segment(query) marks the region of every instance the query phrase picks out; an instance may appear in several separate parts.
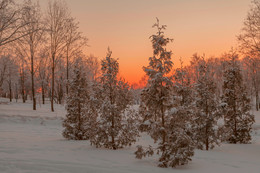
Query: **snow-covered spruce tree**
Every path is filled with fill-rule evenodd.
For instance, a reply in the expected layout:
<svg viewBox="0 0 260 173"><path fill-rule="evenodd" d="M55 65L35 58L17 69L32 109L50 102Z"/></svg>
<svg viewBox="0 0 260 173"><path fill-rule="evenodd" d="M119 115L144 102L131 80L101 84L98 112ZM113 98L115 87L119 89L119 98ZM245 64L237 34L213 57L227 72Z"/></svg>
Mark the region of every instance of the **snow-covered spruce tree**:
<svg viewBox="0 0 260 173"><path fill-rule="evenodd" d="M219 101L216 95L216 84L213 78L213 74L203 57L198 63L198 78L194 86L195 108L194 115L192 119L193 121L192 125L194 142L196 143L198 149L213 149L215 145L220 144L219 132L217 124L218 119L221 117L221 111L219 107Z"/></svg>
<svg viewBox="0 0 260 173"><path fill-rule="evenodd" d="M72 81L68 84L70 85L69 89L69 93L67 97L66 104L67 102L66 108L67 112L66 117L63 122L63 127L65 128L63 132L63 136L68 139L77 140L85 140L90 139L93 135L93 129L95 129L97 113L91 99L88 87L88 83L84 71L82 64L82 59L78 58L75 63L73 71L73 76Z"/></svg>
<svg viewBox="0 0 260 173"><path fill-rule="evenodd" d="M138 129L136 123L137 115L134 110L130 107L132 100L128 84L122 80L119 80L117 76L119 68L119 64L117 60L111 57L112 53L108 47L108 53L106 58L102 60L101 65L102 76L101 77L101 84L96 86L95 90L96 98L100 104L99 111L99 115L98 119L96 132L95 136L91 139L91 143L98 147L102 146L106 148L113 149L123 148L125 146L129 146L136 141L136 138L139 134Z"/></svg>
<svg viewBox="0 0 260 173"><path fill-rule="evenodd" d="M141 101L139 111L143 118L143 122L140 126L140 131L146 131L158 144L158 148L152 148L150 145L146 150L141 146L137 146L136 158L140 159L143 157L150 156L155 153L160 154L159 163L158 167L167 167L169 166L174 167L178 165L186 164L190 159L193 154L193 149L189 146L190 142L190 138L187 134L183 124L179 122L180 118L179 115L171 113L173 106L174 99L173 94L173 85L172 78L168 76L172 69L173 64L171 60L172 52L165 49L166 45L173 39L165 38L164 33L165 25L159 26L159 21L157 18L157 23L153 25L158 31L156 34L151 36L152 45L154 50L153 52L153 56L149 58L149 65L143 69L148 77L149 77L147 85L143 90L141 94Z"/></svg>
<svg viewBox="0 0 260 173"><path fill-rule="evenodd" d="M188 77L187 69L183 68L183 63L180 58L181 67L175 70L174 77L174 85L173 89L174 93L174 104L169 113L170 119L169 130L170 134L176 139L173 139L174 143L172 144L172 148L176 150L172 153L174 153L174 157L175 162L173 164L177 165L186 164L190 161L194 153L195 144L192 137L193 135L191 127L192 122L191 122L193 114L194 108L194 102L191 81L189 75Z"/></svg>
<svg viewBox="0 0 260 173"><path fill-rule="evenodd" d="M230 52L229 57L228 66L224 73L224 81L223 90L222 103L223 101L225 115L224 116L225 127L227 132L226 135L227 139L226 140L231 143L249 143L251 139L250 133L252 130L252 125L254 122L254 115L250 114L251 107L250 103L250 99L247 94L245 86L243 84L243 80L239 62L238 59L238 55L234 52Z"/></svg>

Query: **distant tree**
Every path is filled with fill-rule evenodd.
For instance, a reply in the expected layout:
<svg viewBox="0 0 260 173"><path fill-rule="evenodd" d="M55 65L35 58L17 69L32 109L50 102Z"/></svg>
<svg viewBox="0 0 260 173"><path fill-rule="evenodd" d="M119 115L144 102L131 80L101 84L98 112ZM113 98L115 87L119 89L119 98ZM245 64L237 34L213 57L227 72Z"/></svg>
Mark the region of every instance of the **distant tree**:
<svg viewBox="0 0 260 173"><path fill-rule="evenodd" d="M54 86L55 80L55 67L58 59L61 58L64 53L65 48L66 44L67 22L70 18L70 15L66 5L64 1L60 1L56 0L54 1L50 1L48 5L46 17L45 22L46 20L45 27L45 28L47 32L49 44L51 60L52 77L51 82L51 111L54 111L54 100L55 84Z"/></svg>
<svg viewBox="0 0 260 173"><path fill-rule="evenodd" d="M215 73L211 71L210 67L203 57L198 63L198 78L194 86L194 92L195 104L194 115L192 118L192 127L193 131L194 139L198 148L201 149L205 148L206 150L214 148L215 145L220 143L220 140L217 122L221 115L221 111L219 108L219 101L216 92L217 87L213 77Z"/></svg>
<svg viewBox="0 0 260 173"><path fill-rule="evenodd" d="M68 90L69 74L70 70L69 70L71 58L77 56L77 55L81 50L83 47L87 45L87 38L83 36L81 32L79 32L79 23L75 21L75 18L68 18L67 20L65 30L66 28L65 39L65 50L66 62L66 80L67 78L66 87L66 94L68 94Z"/></svg>
<svg viewBox="0 0 260 173"><path fill-rule="evenodd" d="M244 27L243 25L242 31L238 38L240 45L241 50L243 54L249 57L250 61L248 61L251 70L250 75L251 80L252 78L252 83L254 90L256 102L256 110L258 111L260 108L260 100L259 96L260 86L260 38L260 1L258 0L253 0L251 9L250 9L244 22Z"/></svg>
<svg viewBox="0 0 260 173"><path fill-rule="evenodd" d="M86 60L86 64L85 64L87 68L86 67L87 71L87 74L90 81L96 81L100 75L101 71L100 68L100 64L101 66L100 62L97 57L93 55L88 55L90 56L87 56Z"/></svg>
<svg viewBox="0 0 260 173"><path fill-rule="evenodd" d="M18 35L24 35L24 36L20 38L15 42L14 47L16 48L16 52L20 52L19 53L21 57L22 55L30 73L31 77L31 91L33 103L33 110L36 110L36 106L35 85L35 77L37 62L37 52L39 49L39 45L40 47L43 42L43 27L41 17L41 13L39 4L34 3L30 0L25 0L23 6L23 10L21 16L21 22L24 23L28 23L21 29L21 33Z"/></svg>
<svg viewBox="0 0 260 173"><path fill-rule="evenodd" d="M207 58L207 65L209 69L212 73L212 77L216 85L216 95L219 100L222 94L223 78L223 74L225 70L225 62L224 57L219 58L217 57L209 57L211 58Z"/></svg>
<svg viewBox="0 0 260 173"><path fill-rule="evenodd" d="M260 65L260 58L249 56L245 56L241 61L241 68L244 80L243 80L246 85L247 90L249 94L250 94L252 98L255 98L255 107L256 111L259 111L260 107L260 100L259 96L260 86L260 69L259 71Z"/></svg>
<svg viewBox="0 0 260 173"><path fill-rule="evenodd" d="M93 144L97 147L103 147L111 149L117 149L126 146L130 145L135 142L138 135L138 130L136 126L136 115L135 111L130 108L132 100L129 89L129 85L125 82L123 80L119 80L117 76L119 71L119 64L117 60L111 57L112 52L108 49L107 57L101 61L101 72L102 70L101 79L101 85L95 87L96 98L100 106L99 109L99 116L97 124L98 126L96 130L95 135L91 142Z"/></svg>
<svg viewBox="0 0 260 173"><path fill-rule="evenodd" d="M63 58L59 58L56 63L55 74L56 78L55 79L55 84L56 84L54 92L55 100L56 103L61 104L62 104L64 96L66 92L65 89L66 91L66 63Z"/></svg>
<svg viewBox="0 0 260 173"><path fill-rule="evenodd" d="M66 117L63 122L63 127L65 128L63 132L63 136L68 139L79 140L87 140L92 136L94 135L90 133L97 127L94 127L96 121L97 113L93 106L91 101L88 83L86 77L84 73L84 68L82 65L82 61L81 59L77 59L75 66L73 70L73 77L71 82L70 83L70 88L66 103L67 103L66 108L67 112Z"/></svg>
<svg viewBox="0 0 260 173"><path fill-rule="evenodd" d="M45 98L48 90L48 86L50 78L51 72L51 60L49 54L48 47L45 47L41 49L39 53L39 57L38 74L38 79L40 83L42 98L42 104L45 104Z"/></svg>
<svg viewBox="0 0 260 173"><path fill-rule="evenodd" d="M259 95L260 87L260 58L258 57L245 57L243 60L244 65L245 63L245 69L244 67L243 71L248 73L248 78L247 85L252 87L252 90L253 94L250 94L255 97L255 105L256 111L259 111L260 107L260 99Z"/></svg>
<svg viewBox="0 0 260 173"><path fill-rule="evenodd" d="M14 94L13 94L14 92L15 82L17 79L18 73L17 68L18 70L17 65L15 61L11 55L10 54L6 55L7 57L7 61L6 78L6 82L9 93L9 99L11 103L13 98L14 98Z"/></svg>
<svg viewBox="0 0 260 173"><path fill-rule="evenodd" d="M166 50L167 44L173 40L169 38L165 38L164 31L166 29L166 25L159 25L159 19L153 26L158 30L156 34L151 36L152 45L154 50L153 52L153 56L149 58L149 65L143 69L148 77L148 82L141 94L141 101L139 111L143 118L143 122L140 127L140 131L146 131L153 138L155 142L158 142L158 147L156 148L149 147L145 150L142 146L138 146L136 153L136 158L140 159L143 157L150 156L155 153L160 154L159 162L158 166L163 167L182 165L188 163L188 162L193 154L193 147L189 146L191 139L187 134L186 128L188 124L185 120L181 122L182 111L180 107L177 114L174 110L175 101L174 100L173 85L172 78L168 76L172 70L173 62L172 64L171 58L172 52Z"/></svg>
<svg viewBox="0 0 260 173"><path fill-rule="evenodd" d="M1 90L1 89L6 77L7 68L8 64L8 57L4 56L6 55L1 55L0 58L0 92Z"/></svg>
<svg viewBox="0 0 260 173"><path fill-rule="evenodd" d="M25 27L30 24L30 21L24 22L22 22L22 13L23 13L25 9L19 4L16 1L12 0L0 0L0 47L2 52L2 48L6 46L6 45L15 41L29 34L28 32L23 32L24 27ZM5 77L7 77L6 72L8 70L6 67L6 61L1 62L4 63L1 69L0 70L0 88L1 88L4 82ZM7 82L10 84L11 80Z"/></svg>
<svg viewBox="0 0 260 173"><path fill-rule="evenodd" d="M223 94L222 99L224 110L225 115L224 116L225 127L227 130L226 134L228 142L233 143L249 143L251 139L250 133L252 130L252 125L254 122L254 116L250 112L251 108L250 104L250 100L248 97L247 93L243 84L243 80L241 72L240 65L238 60L238 56L235 52L231 52L229 55L228 67L224 73L224 77Z"/></svg>
<svg viewBox="0 0 260 173"><path fill-rule="evenodd" d="M241 34L238 37L238 41L239 39L240 46L243 52L244 53L248 55L258 55L259 58L260 52L260 14L260 1L258 0L253 0L252 2L252 6L248 13L246 18L244 21L244 26L243 26Z"/></svg>
<svg viewBox="0 0 260 173"><path fill-rule="evenodd" d="M19 68L19 78L20 92L22 96L23 103L27 102L26 101L25 86L26 80L27 82L28 71L26 67L26 65L25 60L23 56L16 52L16 56L18 57L17 60Z"/></svg>
<svg viewBox="0 0 260 173"><path fill-rule="evenodd" d="M141 88L137 88L139 87L138 84L132 84L131 88L131 92L133 96L133 98L134 104L139 105L140 105L140 98L142 89Z"/></svg>

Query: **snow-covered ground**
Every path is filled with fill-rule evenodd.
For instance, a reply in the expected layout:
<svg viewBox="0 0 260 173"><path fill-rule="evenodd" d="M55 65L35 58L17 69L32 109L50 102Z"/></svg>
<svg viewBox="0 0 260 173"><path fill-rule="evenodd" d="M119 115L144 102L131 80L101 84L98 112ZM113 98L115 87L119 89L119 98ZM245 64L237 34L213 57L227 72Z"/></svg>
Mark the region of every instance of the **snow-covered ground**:
<svg viewBox="0 0 260 173"><path fill-rule="evenodd" d="M8 103L7 99L0 98L0 173L54 173L58 172L65 173L78 173L82 172L87 173L98 173L103 172L110 173L145 173L158 172L162 173L166 172L183 173L260 173L260 113L256 113L256 122L254 126L253 139L252 144L224 144L210 151L196 151L192 162L188 165L176 168L157 168L156 157L148 158L141 160L135 159L134 152L137 144L142 144L147 145L151 140L144 134L134 146L123 149L114 151L90 146L88 141L69 141L64 139L61 134L62 130L61 121L65 115L65 111L63 106L56 105L54 113L50 113L50 104L38 106L37 111L32 111L32 105L29 103Z"/></svg>

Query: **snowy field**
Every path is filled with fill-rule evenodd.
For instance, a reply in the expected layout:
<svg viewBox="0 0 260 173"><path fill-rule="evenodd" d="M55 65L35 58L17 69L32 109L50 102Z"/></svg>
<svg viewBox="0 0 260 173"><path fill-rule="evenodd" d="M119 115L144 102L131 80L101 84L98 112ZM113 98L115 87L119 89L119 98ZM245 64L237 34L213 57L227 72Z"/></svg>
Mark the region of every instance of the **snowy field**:
<svg viewBox="0 0 260 173"><path fill-rule="evenodd" d="M174 168L157 168L156 157L146 158L142 160L135 159L134 152L138 144L148 145L151 141L147 136L143 135L136 144L131 147L114 151L90 146L88 141L69 141L64 139L61 134L62 130L61 121L65 115L65 111L63 106L56 105L54 114L50 112L50 105L37 105L37 111L32 111L32 105L28 103L9 103L7 99L0 98L0 173L54 173L58 172L65 173L98 173L102 172L111 173L145 173L158 172L162 173L166 172L183 173L260 173L260 113L256 114L256 122L254 126L253 139L252 144L224 144L210 151L196 151L192 162L185 166Z"/></svg>

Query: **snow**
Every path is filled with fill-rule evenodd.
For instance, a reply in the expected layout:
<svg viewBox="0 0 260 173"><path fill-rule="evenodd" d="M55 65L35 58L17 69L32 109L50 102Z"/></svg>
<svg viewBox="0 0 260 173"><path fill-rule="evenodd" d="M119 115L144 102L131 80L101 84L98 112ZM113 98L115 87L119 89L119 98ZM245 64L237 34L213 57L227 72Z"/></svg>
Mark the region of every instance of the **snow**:
<svg viewBox="0 0 260 173"><path fill-rule="evenodd" d="M32 107L31 103L8 103L9 100L0 98L0 173L54 173L58 172L67 173L100 173L104 172L109 173L146 173L155 172L166 173L170 172L179 173L245 173L260 173L260 112L254 112L256 116L256 122L253 127L254 128L252 144L224 144L210 151L204 151L196 150L192 162L185 166L174 168L157 168L156 156L149 158L145 158L141 160L135 159L134 153L137 145L142 145L147 146L153 142L149 137L143 134L137 143L130 147L118 150L109 150L101 148L97 148L90 146L88 141L69 141L64 139L61 134L63 129L61 125L62 118L66 116L64 106L55 105L55 113L50 112L50 104L38 106L36 111L31 111Z"/></svg>

